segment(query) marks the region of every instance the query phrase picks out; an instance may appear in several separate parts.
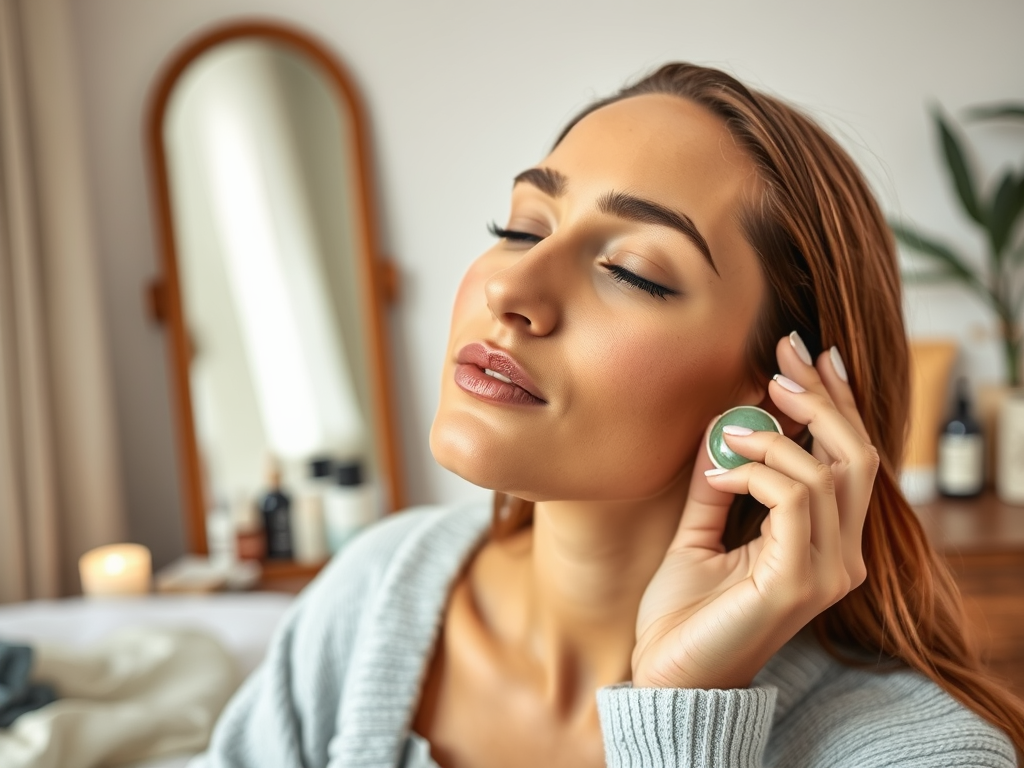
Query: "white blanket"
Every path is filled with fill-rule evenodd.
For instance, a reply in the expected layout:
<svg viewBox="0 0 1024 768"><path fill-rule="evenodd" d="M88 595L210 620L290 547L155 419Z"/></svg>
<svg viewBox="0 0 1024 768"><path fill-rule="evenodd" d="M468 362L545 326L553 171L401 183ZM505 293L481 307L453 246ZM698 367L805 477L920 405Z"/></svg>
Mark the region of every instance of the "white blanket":
<svg viewBox="0 0 1024 768"><path fill-rule="evenodd" d="M18 718L10 728L0 731L0 766L7 768L93 768L202 749L223 706L242 678L234 660L216 639L196 630L130 628L117 631L90 649L37 644L31 679L52 684L61 699Z"/></svg>

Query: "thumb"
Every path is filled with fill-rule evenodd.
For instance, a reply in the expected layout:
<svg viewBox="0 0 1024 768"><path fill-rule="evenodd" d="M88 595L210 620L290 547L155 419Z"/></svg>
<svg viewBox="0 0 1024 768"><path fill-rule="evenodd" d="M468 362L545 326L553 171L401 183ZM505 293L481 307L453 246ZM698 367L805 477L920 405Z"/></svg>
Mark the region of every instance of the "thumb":
<svg viewBox="0 0 1024 768"><path fill-rule="evenodd" d="M706 450L707 441L712 427L719 417L717 415L707 426L695 460L687 498L677 531L672 543L671 548L697 548L724 551L722 540L729 509L736 495L711 488L704 471L715 468Z"/></svg>

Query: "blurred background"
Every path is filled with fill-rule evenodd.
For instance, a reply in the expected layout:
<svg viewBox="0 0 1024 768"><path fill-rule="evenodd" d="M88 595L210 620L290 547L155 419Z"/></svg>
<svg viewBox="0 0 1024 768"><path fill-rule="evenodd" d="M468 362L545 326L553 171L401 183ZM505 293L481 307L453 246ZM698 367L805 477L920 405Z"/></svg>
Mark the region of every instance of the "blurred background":
<svg viewBox="0 0 1024 768"><path fill-rule="evenodd" d="M256 18L280 22L312 36L345 66L364 102L379 251L397 266L399 298L388 311L391 381L408 505L487 497L435 465L426 441L436 402L451 300L464 268L491 242L484 225L504 219L512 176L542 158L562 125L582 106L670 59L720 66L752 85L796 103L826 125L859 162L889 216L936 234L981 265L986 240L964 214L951 186L929 108L939 103L955 123L967 105L1024 100L1024 5L1017 0L917 0L688 2L684 0L460 2L277 0L5 0L9 58L23 77L24 143L33 150L24 168L39 209L32 235L41 254L33 284L44 299L41 344L50 344L43 384L52 398L51 461L41 463L53 476L52 518L71 532L57 557L71 562L88 546L122 538L147 545L158 568L187 550L165 328L148 317L145 287L162 271L143 126L155 83L169 60L190 39L217 24ZM998 326L984 303L957 284L908 286L904 310L911 335L958 340L955 368L977 385L1005 378ZM1021 158L1020 125L991 121L964 127L978 178L991 178L1003 163ZM76 575L69 565L57 592L75 591ZM6 342L24 352L33 341L13 334ZM25 489L0 503L26 505ZM37 385L19 373L23 395ZM9 279L9 296L27 284Z"/></svg>

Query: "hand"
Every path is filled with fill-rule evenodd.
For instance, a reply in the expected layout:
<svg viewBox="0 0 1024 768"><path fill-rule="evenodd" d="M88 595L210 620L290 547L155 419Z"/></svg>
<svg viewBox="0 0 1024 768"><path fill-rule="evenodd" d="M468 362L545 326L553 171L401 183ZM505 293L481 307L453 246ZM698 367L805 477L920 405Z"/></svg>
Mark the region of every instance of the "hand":
<svg viewBox="0 0 1024 768"><path fill-rule="evenodd" d="M862 583L867 576L860 543L879 458L867 435L849 387L833 366L828 352L822 353L814 367L802 361L787 337L776 347L781 373L805 391L795 392L772 379L767 394L784 415L808 428L813 438L813 452L807 452L788 437L770 432L725 437L730 448L753 461L727 472L705 476L712 465L703 448L699 451L680 525L661 566L646 589L638 612L637 641L632 660L635 687L746 688L768 659L812 619ZM758 539L726 553L721 541L730 504L737 493L749 493L769 509Z"/></svg>

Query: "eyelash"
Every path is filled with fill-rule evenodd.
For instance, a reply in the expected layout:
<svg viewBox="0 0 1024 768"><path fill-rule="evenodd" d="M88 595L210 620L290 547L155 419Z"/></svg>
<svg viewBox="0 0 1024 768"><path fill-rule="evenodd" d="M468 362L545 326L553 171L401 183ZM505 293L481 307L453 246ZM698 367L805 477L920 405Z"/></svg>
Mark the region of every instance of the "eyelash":
<svg viewBox="0 0 1024 768"><path fill-rule="evenodd" d="M615 280L626 283L646 292L652 296L664 300L669 296L676 296L678 292L645 279L618 265L612 264L601 264ZM493 236L513 242L524 243L539 243L543 238L537 235L525 232L505 229L493 222L488 225L488 230Z"/></svg>
<svg viewBox="0 0 1024 768"><path fill-rule="evenodd" d="M648 293L654 297L664 300L671 295L677 295L676 291L665 287L645 279L626 269L618 265L612 264L602 264L603 267L609 271L613 279L632 285Z"/></svg>
<svg viewBox="0 0 1024 768"><path fill-rule="evenodd" d="M488 224L488 231L495 237L515 242L522 242L539 243L543 238L540 236L525 232L505 229L498 226L494 221Z"/></svg>

